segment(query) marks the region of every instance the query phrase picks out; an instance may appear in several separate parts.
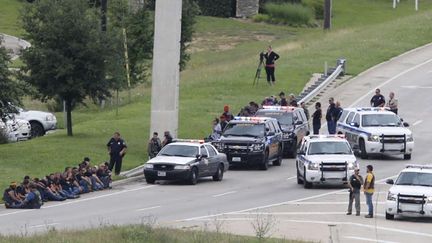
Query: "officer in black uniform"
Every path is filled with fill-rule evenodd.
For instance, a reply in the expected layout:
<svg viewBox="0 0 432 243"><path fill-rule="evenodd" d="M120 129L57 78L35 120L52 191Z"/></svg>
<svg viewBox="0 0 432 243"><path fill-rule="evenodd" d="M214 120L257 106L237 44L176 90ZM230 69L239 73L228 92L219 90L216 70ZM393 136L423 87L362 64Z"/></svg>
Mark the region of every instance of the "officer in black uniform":
<svg viewBox="0 0 432 243"><path fill-rule="evenodd" d="M115 175L119 175L121 170L122 160L127 150L127 146L125 141L120 137L120 133L119 132L115 132L113 136L109 141L107 144L108 151L110 156L109 170L113 171L112 170L115 165Z"/></svg>

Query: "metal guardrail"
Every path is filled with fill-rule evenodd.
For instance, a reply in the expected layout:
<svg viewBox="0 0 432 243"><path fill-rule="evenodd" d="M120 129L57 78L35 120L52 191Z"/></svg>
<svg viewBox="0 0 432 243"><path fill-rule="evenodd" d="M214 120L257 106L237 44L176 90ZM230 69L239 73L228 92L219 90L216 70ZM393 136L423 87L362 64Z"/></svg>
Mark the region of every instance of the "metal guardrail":
<svg viewBox="0 0 432 243"><path fill-rule="evenodd" d="M327 76L328 77L306 95L297 102L299 103L304 102L306 103L316 96L321 90L340 75L345 73L345 66L346 60L344 59L338 59L337 64L337 66L331 74Z"/></svg>

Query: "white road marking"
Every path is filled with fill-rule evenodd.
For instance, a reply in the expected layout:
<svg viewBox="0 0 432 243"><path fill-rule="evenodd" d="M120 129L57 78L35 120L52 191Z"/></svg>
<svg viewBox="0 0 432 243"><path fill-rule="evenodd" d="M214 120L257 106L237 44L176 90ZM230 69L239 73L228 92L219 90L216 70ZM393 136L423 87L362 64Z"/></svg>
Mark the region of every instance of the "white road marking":
<svg viewBox="0 0 432 243"><path fill-rule="evenodd" d="M384 243L397 243L399 242L390 241L380 240L367 238L361 237L351 236L347 236L343 238L356 240L363 241L371 242Z"/></svg>
<svg viewBox="0 0 432 243"><path fill-rule="evenodd" d="M56 207L73 204L82 202L87 201L103 198L111 196L125 193L130 192L136 191L144 189L148 189L157 186L155 185L151 185L149 186L145 186L127 190L115 192L114 193L106 194L89 198L75 200L73 201L69 201L67 202L54 205L47 206L41 207L44 209Z"/></svg>
<svg viewBox="0 0 432 243"><path fill-rule="evenodd" d="M289 180L297 178L297 176L293 176L288 178L285 180Z"/></svg>
<svg viewBox="0 0 432 243"><path fill-rule="evenodd" d="M34 228L47 227L57 225L60 223L51 223L49 224L43 224L31 226L28 228Z"/></svg>
<svg viewBox="0 0 432 243"><path fill-rule="evenodd" d="M231 194L238 192L236 191L228 191L230 192L221 193L221 194L214 195L211 197L219 197Z"/></svg>
<svg viewBox="0 0 432 243"><path fill-rule="evenodd" d="M291 203L304 201L308 200L322 197L346 191L346 189L339 189L341 190L337 190L312 196L283 202L272 204L261 206L246 209L242 210L235 211L223 213L213 214L202 216L194 217L183 219L176 220L176 222L192 221L207 218L216 217L228 214L240 213L250 211L263 209L278 206L289 204ZM396 177L398 175L394 175L389 177L376 181L376 183L378 183L384 181L388 179Z"/></svg>
<svg viewBox="0 0 432 243"><path fill-rule="evenodd" d="M413 126L415 126L423 122L423 120L419 120L415 122L414 121Z"/></svg>
<svg viewBox="0 0 432 243"><path fill-rule="evenodd" d="M418 86L410 85L408 86L401 86L401 88L416 89L432 89L432 86Z"/></svg>
<svg viewBox="0 0 432 243"><path fill-rule="evenodd" d="M226 214L229 215L346 215L346 212L249 212L245 213L240 213ZM384 217L384 214L376 214L374 215Z"/></svg>
<svg viewBox="0 0 432 243"><path fill-rule="evenodd" d="M333 204L337 205L344 204L348 204L348 201L345 201L341 202L301 202L287 203L290 205L333 205ZM386 201L379 201L375 203L382 204L386 203L384 202ZM362 202L362 204L366 204L366 202Z"/></svg>
<svg viewBox="0 0 432 243"><path fill-rule="evenodd" d="M144 211L154 209L162 207L160 206L152 206L154 207L149 207L136 210L137 211Z"/></svg>
<svg viewBox="0 0 432 243"><path fill-rule="evenodd" d="M28 212L35 211L35 209L25 210L19 209L16 211L10 212L8 213L0 214L0 217L5 216L16 214L24 213Z"/></svg>
<svg viewBox="0 0 432 243"><path fill-rule="evenodd" d="M423 62L400 73L396 75L384 82L379 85L362 96L352 103L349 107L352 107L356 105L362 100L374 93L376 89L378 89L384 86L407 73L412 71L422 66L431 62L432 62L432 58L428 60Z"/></svg>

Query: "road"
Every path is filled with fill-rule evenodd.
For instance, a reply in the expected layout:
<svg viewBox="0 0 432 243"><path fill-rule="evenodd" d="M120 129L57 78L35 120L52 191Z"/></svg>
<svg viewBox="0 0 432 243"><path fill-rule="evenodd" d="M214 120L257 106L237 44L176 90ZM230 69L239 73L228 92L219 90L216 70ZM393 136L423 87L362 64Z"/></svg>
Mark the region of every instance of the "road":
<svg viewBox="0 0 432 243"><path fill-rule="evenodd" d="M192 186L176 183L167 183L148 185L142 180L118 186L111 190L84 195L79 199L57 203L53 202L48 203L40 210L12 210L0 209L0 234L26 234L45 231L53 227L57 229L73 229L111 224L146 223L156 220L158 224L176 227L202 227L207 222L222 221L226 223L225 230L233 233L253 234L251 223L256 215L271 215L278 222L273 232L275 236L321 241L327 241L331 236L341 242L359 242L368 241L395 242L432 242L432 221L385 221L382 216L386 185L379 184L376 200L378 206L377 217L371 220L353 216L345 216L346 204L346 188L318 187L308 190L296 184L295 160L286 158L280 167L270 167L268 171L250 170L235 170L226 172L223 182L214 182L209 179L201 180L198 185ZM410 163L430 163L430 147L432 131L428 126L432 123L432 96L429 95L432 90L432 44L392 60L366 72L328 93L347 106L366 106L375 87L380 87L386 97L389 91L394 91L399 100L401 116L410 123L415 137L416 148ZM395 176L407 162L400 158L385 158L377 157L367 161L359 159L364 174L366 164L373 164L377 180L382 182L387 178ZM329 229L329 225L336 225Z"/></svg>
<svg viewBox="0 0 432 243"><path fill-rule="evenodd" d="M26 49L24 48L30 47L31 44L28 42L24 40L17 37L12 36L5 34L0 33L0 39L3 38L3 42L0 43L4 47L12 52L11 55L12 60L16 59L19 56L21 49Z"/></svg>

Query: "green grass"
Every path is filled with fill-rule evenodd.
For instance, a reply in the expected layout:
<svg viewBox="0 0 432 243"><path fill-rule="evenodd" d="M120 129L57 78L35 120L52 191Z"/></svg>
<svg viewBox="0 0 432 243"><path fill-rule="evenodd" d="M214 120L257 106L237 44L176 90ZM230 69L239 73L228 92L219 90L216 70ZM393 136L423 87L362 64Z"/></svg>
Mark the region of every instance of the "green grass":
<svg viewBox="0 0 432 243"><path fill-rule="evenodd" d="M304 241L298 241L279 239L267 238L260 241L257 237L240 236L224 233L213 233L206 231L197 231L181 230L162 228L153 228L143 225L130 225L128 226L106 226L101 228L78 231L61 231L51 230L47 233L29 237L23 236L14 236L12 237L0 236L0 243L12 242L17 243L37 243L41 242L50 243L68 242L79 243L87 243L98 242L115 243L119 242L136 243L142 242L151 243L201 243L205 242L210 243L242 243L240 242L255 243L263 242L272 243L300 243Z"/></svg>
<svg viewBox="0 0 432 243"><path fill-rule="evenodd" d="M419 12L414 12L412 1L402 1L397 9L392 9L390 1L378 0L333 0L334 13L333 30L325 32L318 28L296 28L277 25L271 25L241 20L199 17L196 39L192 44L193 54L187 70L181 73L180 92L180 112L179 137L200 138L208 135L211 130L211 120L222 113L224 104L229 104L234 114L251 100L259 102L266 96L278 93L282 90L288 93L299 93L312 73L323 71L324 62L335 63L337 58L343 57L347 58L348 73L355 75L372 66L404 52L432 41L432 2L423 2ZM68 138L64 129L44 137L25 142L0 146L0 188L5 187L11 180L19 180L25 175L40 176L79 163L84 156L89 156L97 163L108 159L105 144L115 130L120 131L129 145L129 151L125 158L123 169L129 169L146 161L146 146L149 135L150 105L150 91L148 87L141 86L133 91L131 104L127 104L127 91L121 94L122 103L117 117L114 107L108 106L104 111L93 105L78 108L73 114L75 137ZM258 55L270 42L281 56L276 69L277 85L270 88L262 78L257 88L251 86L256 69ZM39 102L26 100L27 108L45 109L44 105ZM63 114L57 113L59 126L63 128Z"/></svg>
<svg viewBox="0 0 432 243"><path fill-rule="evenodd" d="M19 9L21 6L21 1L15 0L0 0L0 33L4 33L15 36L20 37L22 36L23 32L22 28L20 26L18 19L19 13Z"/></svg>

